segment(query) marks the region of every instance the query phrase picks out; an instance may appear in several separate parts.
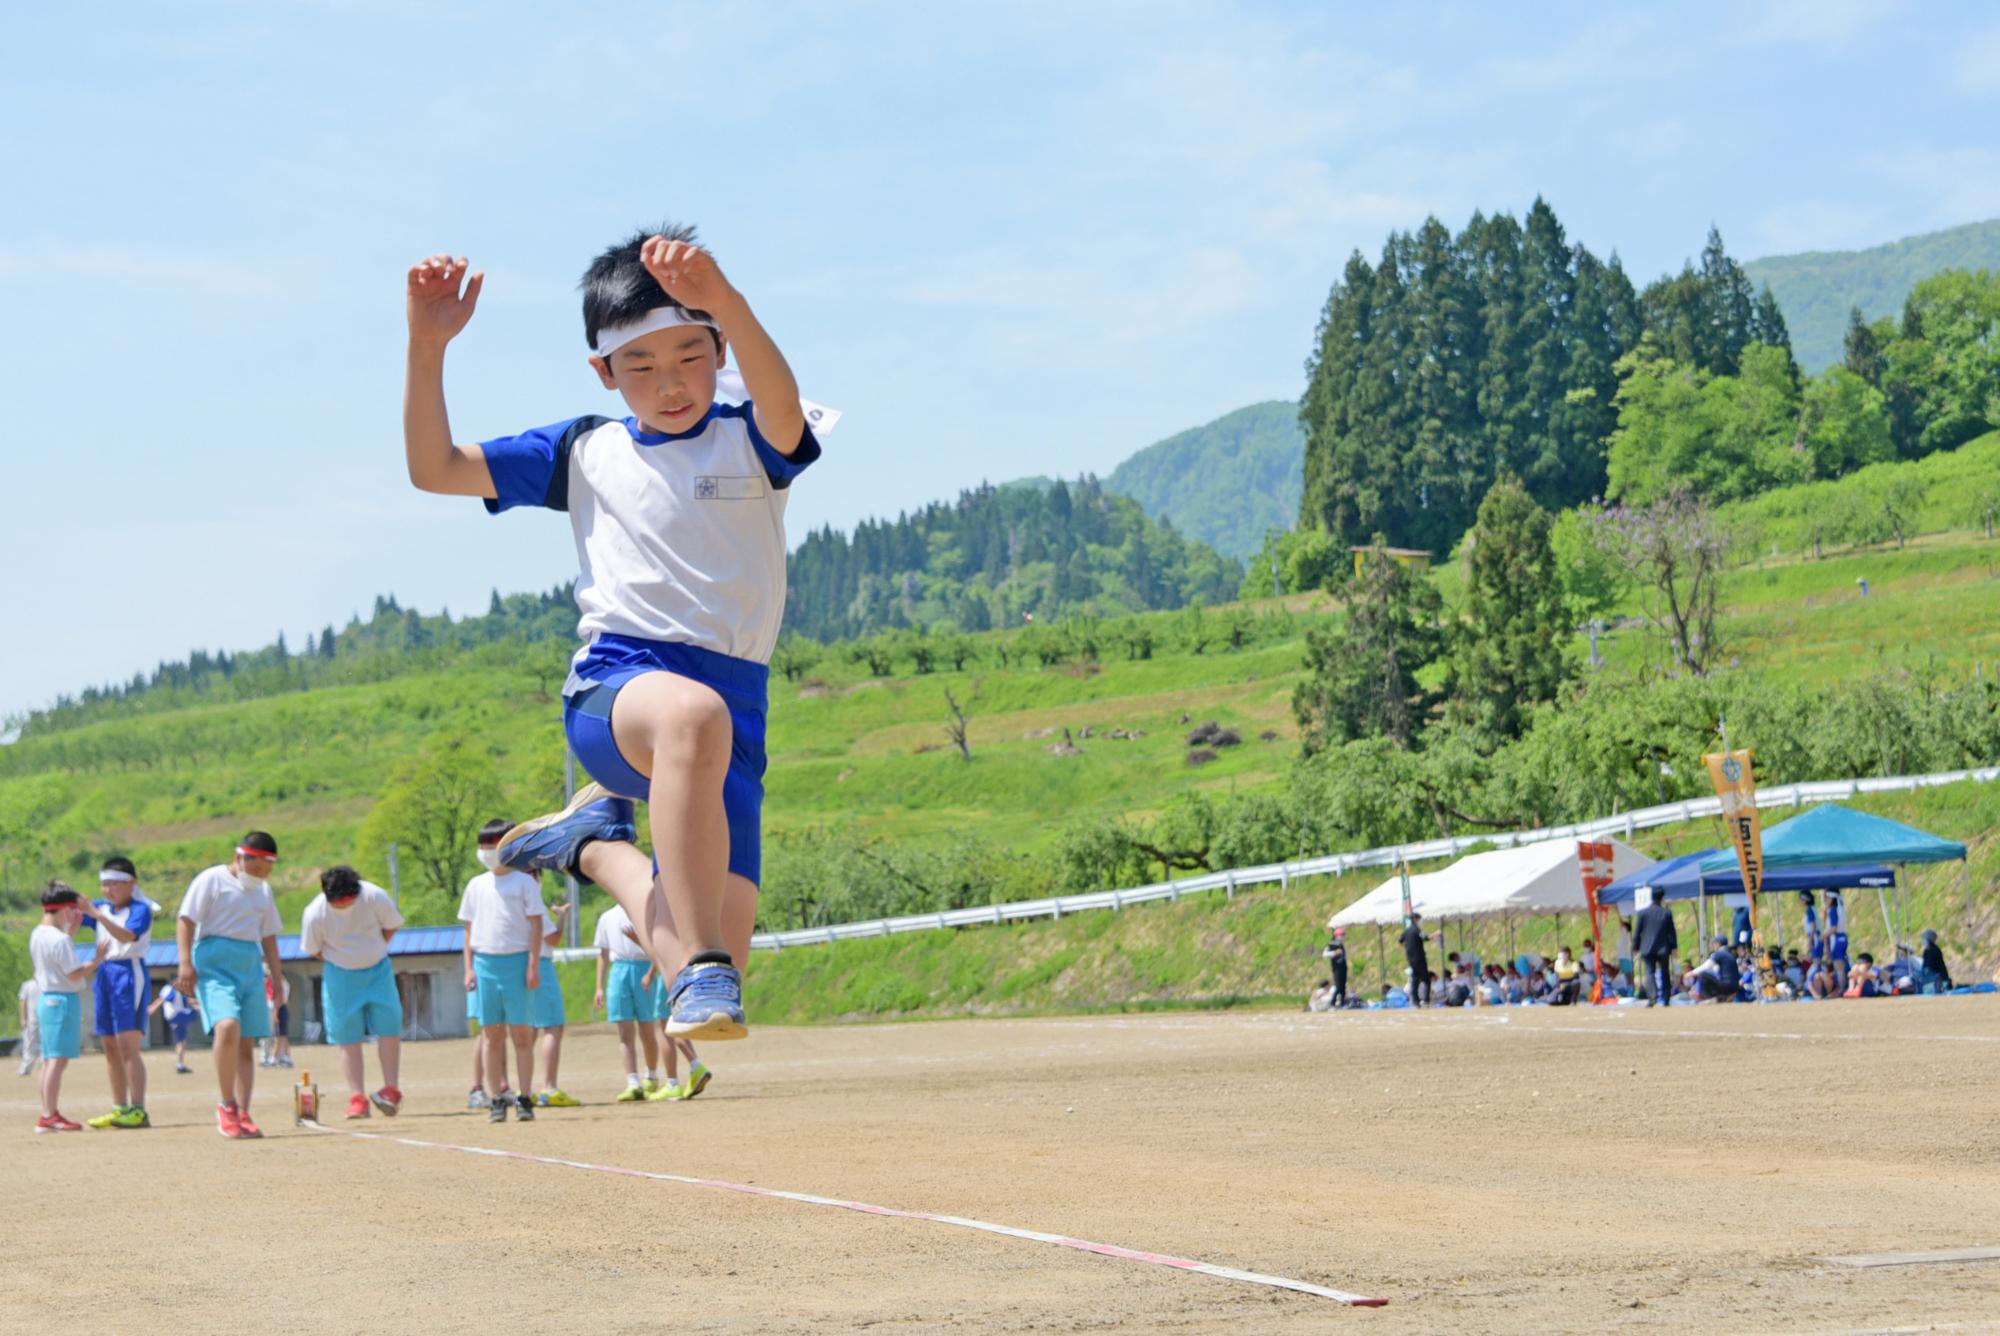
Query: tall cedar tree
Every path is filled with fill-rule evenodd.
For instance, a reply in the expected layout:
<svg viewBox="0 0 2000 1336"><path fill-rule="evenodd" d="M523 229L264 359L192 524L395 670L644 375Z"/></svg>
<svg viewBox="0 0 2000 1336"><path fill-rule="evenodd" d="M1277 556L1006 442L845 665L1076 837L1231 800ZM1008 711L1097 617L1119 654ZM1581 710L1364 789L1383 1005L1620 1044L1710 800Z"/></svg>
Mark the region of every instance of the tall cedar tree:
<svg viewBox="0 0 2000 1336"><path fill-rule="evenodd" d="M1472 523L1481 500L1501 472L1513 473L1539 505L1557 510L1604 494L1607 440L1616 426L1617 364L1656 326L1662 351L1714 374L1732 374L1745 345L1786 338L1775 301L1758 295L1712 231L1701 263L1638 294L1614 255L1608 263L1569 241L1553 210L1539 198L1522 221L1476 213L1455 239L1433 217L1414 234L1393 233L1373 266L1358 252L1350 257L1322 312L1300 412L1306 447L1301 524L1355 544L1378 532L1395 544L1447 550Z"/></svg>
<svg viewBox="0 0 2000 1336"><path fill-rule="evenodd" d="M1552 520L1515 478L1504 476L1488 491L1468 539L1465 557L1465 615L1454 629L1453 670L1454 704L1480 732L1497 741L1521 735L1536 704L1553 700L1572 673L1565 647L1569 630L1564 604L1562 581L1551 540Z"/></svg>
<svg viewBox="0 0 2000 1336"><path fill-rule="evenodd" d="M1307 632L1306 677L1294 690L1293 705L1307 755L1359 737L1381 735L1406 748L1414 743L1440 697L1417 682L1418 671L1439 658L1446 645L1440 596L1426 575L1396 562L1378 543L1365 554L1360 574L1346 581L1347 619L1343 627L1314 628Z"/></svg>

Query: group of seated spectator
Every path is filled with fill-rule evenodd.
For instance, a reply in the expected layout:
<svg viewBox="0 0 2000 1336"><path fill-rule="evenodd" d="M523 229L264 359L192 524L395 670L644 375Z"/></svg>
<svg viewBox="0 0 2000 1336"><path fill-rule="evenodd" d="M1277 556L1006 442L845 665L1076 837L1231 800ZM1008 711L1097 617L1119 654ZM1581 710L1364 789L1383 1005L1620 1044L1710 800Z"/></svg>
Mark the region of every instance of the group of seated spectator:
<svg viewBox="0 0 2000 1336"><path fill-rule="evenodd" d="M1635 983L1629 962L1599 961L1590 946L1580 955L1564 944L1551 959L1528 953L1507 964L1484 963L1472 952L1448 952L1443 973L1430 973L1430 995L1443 1006L1574 1005L1594 999L1601 976L1604 1000L1635 997ZM1799 948L1767 951L1768 968L1777 998L1859 998L1949 992L1954 985L1934 930L1925 930L1920 954L1899 945L1894 962L1884 967L1869 952L1858 953L1853 962L1821 955L1802 958ZM1719 936L1701 962L1670 973L1675 997L1698 1001L1756 1001L1760 984L1751 945ZM1408 1006L1408 988L1383 984L1380 1003L1367 1004L1358 993L1335 990L1332 979L1322 979L1307 1004L1312 1012L1370 1005Z"/></svg>

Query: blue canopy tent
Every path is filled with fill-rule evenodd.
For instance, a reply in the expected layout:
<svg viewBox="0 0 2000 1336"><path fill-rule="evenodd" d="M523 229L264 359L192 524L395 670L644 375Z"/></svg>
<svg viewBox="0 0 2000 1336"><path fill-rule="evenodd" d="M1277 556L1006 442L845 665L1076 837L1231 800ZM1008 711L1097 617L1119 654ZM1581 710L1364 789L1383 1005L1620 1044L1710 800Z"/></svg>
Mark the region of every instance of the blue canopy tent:
<svg viewBox="0 0 2000 1336"><path fill-rule="evenodd" d="M1614 882L1598 895L1602 903L1620 905L1640 902L1653 888L1663 890L1667 901L1705 901L1706 897L1743 895L1743 879L1733 850L1706 849L1658 863ZM1868 887L1883 889L1896 885L1894 870L1878 863L1841 866L1807 866L1768 870L1761 889L1768 893ZM1779 943L1783 941L1783 906L1779 901ZM1706 942L1706 926L1697 928ZM1716 870L1716 859L1727 860ZM1703 917L1698 903L1698 920Z"/></svg>
<svg viewBox="0 0 2000 1336"><path fill-rule="evenodd" d="M1851 864L1864 860L1901 866L1967 860L1966 845L1939 837L1896 821L1828 803L1765 830L1761 843L1768 878L1774 870ZM1905 945L1907 930L1907 899L1899 895L1899 918L1892 921L1885 893L1877 892L1892 947ZM1700 864L1704 875L1734 869L1738 861L1734 850L1719 850Z"/></svg>

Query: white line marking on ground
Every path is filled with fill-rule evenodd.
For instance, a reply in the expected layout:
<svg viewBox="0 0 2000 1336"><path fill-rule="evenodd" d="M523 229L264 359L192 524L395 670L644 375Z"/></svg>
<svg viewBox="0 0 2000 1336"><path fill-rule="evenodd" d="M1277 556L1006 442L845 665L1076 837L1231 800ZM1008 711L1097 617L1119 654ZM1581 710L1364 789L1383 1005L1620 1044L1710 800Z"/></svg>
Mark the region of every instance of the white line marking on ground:
<svg viewBox="0 0 2000 1336"><path fill-rule="evenodd" d="M1304 1293L1359 1307L1385 1306L1388 1300L1343 1292L1299 1280L1251 1272L1196 1260L1136 1250L962 1217L904 1210L726 1181L631 1169L491 1148L458 1145L333 1128L310 1121L301 1125L319 1133L427 1149L442 1150L720 1190L896 1218L926 1221L1061 1246L1110 1257L1159 1265L1219 1278Z"/></svg>
<svg viewBox="0 0 2000 1336"><path fill-rule="evenodd" d="M1985 1247L1953 1250L1825 1256L1820 1261L1846 1266L1860 1268L2000 1260L2000 1248Z"/></svg>

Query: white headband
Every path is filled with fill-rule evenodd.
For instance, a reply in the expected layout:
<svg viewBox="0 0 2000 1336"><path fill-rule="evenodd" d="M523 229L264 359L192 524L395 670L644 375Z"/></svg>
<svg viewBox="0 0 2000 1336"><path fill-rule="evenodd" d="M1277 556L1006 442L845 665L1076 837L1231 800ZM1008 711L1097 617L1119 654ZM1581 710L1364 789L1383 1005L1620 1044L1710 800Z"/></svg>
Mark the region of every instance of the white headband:
<svg viewBox="0 0 2000 1336"><path fill-rule="evenodd" d="M718 331L718 326L711 320L699 317L681 308L670 306L661 306L651 309L637 321L599 329L595 349L597 356L608 359L618 348L648 334L664 329L680 326L696 326Z"/></svg>
<svg viewBox="0 0 2000 1336"><path fill-rule="evenodd" d="M100 871L99 878L101 884L116 882L133 882L137 879L131 874L118 869L104 869Z"/></svg>

